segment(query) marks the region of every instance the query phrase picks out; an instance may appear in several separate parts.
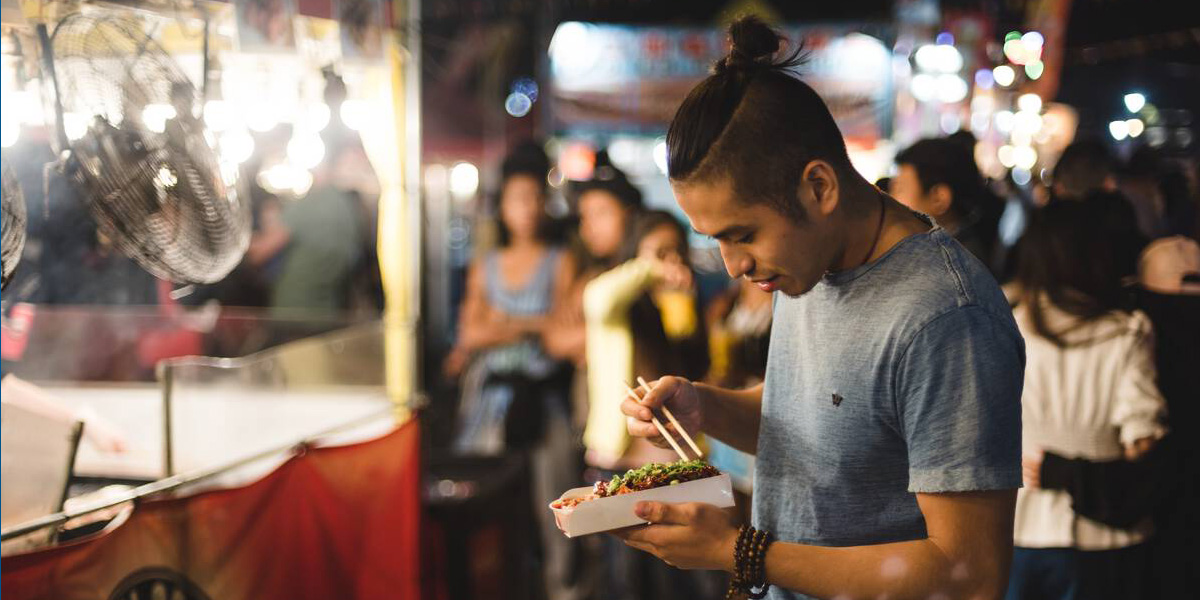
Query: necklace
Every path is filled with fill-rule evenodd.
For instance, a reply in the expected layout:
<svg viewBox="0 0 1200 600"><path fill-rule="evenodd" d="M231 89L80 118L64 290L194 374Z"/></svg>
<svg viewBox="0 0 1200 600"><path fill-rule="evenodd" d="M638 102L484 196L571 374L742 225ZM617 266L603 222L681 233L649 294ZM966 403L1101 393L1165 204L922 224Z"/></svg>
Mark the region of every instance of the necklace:
<svg viewBox="0 0 1200 600"><path fill-rule="evenodd" d="M864 257L859 266L866 264L873 254L878 244L882 231L885 219L886 211L886 205L882 191L877 190L880 207L880 216L871 246Z"/></svg>

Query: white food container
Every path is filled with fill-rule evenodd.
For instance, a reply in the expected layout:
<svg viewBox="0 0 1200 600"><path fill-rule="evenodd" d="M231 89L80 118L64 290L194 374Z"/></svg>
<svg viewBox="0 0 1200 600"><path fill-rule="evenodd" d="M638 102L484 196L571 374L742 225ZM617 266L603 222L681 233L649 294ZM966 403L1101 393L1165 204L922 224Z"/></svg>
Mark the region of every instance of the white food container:
<svg viewBox="0 0 1200 600"><path fill-rule="evenodd" d="M697 502L711 504L721 508L731 507L735 504L729 475L721 475L620 495L590 500L568 508L554 508L552 502L550 508L554 513L558 527L569 537L573 537L613 530L646 523L634 514L634 506L640 501L651 501L669 503L682 503ZM571 489L563 494L560 501L590 494L594 489L590 486Z"/></svg>

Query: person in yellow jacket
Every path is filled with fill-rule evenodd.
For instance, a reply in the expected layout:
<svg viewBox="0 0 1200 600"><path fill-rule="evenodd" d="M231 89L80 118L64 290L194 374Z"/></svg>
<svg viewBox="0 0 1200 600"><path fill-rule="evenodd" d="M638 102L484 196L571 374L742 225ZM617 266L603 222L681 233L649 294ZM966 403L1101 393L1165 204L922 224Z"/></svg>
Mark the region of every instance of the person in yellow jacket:
<svg viewBox="0 0 1200 600"><path fill-rule="evenodd" d="M686 231L674 216L664 211L647 211L638 216L625 252L629 260L591 280L584 290L583 305L587 331L587 350L589 407L584 439L589 464L606 469L619 470L639 467L649 462L669 462L679 457L644 440L632 440L626 429L624 415L618 410L628 384L636 385L637 376L651 379L682 369L702 377L707 370L708 361L705 338L698 321L692 270L687 259Z"/></svg>

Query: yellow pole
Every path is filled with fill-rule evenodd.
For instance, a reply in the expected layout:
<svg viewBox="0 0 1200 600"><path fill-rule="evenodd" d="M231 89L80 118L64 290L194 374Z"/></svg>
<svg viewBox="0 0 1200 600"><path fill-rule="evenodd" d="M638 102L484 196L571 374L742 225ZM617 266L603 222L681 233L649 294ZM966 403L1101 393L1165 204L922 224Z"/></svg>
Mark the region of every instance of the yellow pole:
<svg viewBox="0 0 1200 600"><path fill-rule="evenodd" d="M417 338L415 324L419 314L420 215L415 177L419 158L419 115L416 103L419 82L418 49L419 39L416 35L405 35L409 48L403 48L394 33L388 37L389 94L392 119L394 135L395 161L387 170L387 177L380 173L381 185L378 226L378 250L385 304L383 318L386 389L389 399L394 403L398 422L407 419L410 412L409 403L416 391L418 362ZM395 2L396 14L402 29L413 25L403 10L414 11L416 2Z"/></svg>

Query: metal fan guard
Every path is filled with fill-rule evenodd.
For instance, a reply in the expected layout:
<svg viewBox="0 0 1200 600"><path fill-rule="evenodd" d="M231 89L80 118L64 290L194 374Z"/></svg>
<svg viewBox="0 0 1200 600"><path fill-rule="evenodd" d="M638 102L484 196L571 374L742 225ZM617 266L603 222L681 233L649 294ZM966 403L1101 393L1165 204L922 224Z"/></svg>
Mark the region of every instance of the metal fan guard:
<svg viewBox="0 0 1200 600"><path fill-rule="evenodd" d="M83 195L101 231L125 253L154 276L175 282L212 283L221 280L240 262L250 241L250 206L238 192L236 164L222 166L201 121L194 116L199 97L189 79L155 41L146 35L136 19L118 14L97 16L74 14L61 21L52 39L55 73L64 113L87 119L85 131L72 142L63 169ZM155 127L150 125L149 107L169 113Z"/></svg>
<svg viewBox="0 0 1200 600"><path fill-rule="evenodd" d="M2 211L3 215L2 248L2 280L0 288L7 288L22 254L26 239L27 214L24 197L15 174L7 160L3 160L2 173Z"/></svg>

